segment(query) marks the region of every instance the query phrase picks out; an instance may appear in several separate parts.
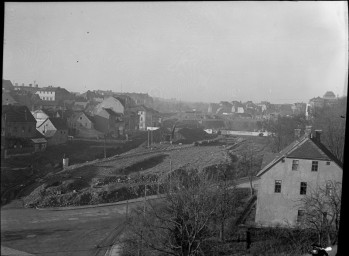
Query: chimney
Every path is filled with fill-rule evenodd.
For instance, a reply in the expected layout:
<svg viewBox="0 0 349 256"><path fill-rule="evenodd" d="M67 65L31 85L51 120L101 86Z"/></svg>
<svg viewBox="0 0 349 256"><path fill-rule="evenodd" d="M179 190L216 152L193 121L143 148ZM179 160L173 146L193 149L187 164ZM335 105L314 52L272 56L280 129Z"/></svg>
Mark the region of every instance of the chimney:
<svg viewBox="0 0 349 256"><path fill-rule="evenodd" d="M300 137L300 135L301 129L294 129L295 135L295 139L301 138Z"/></svg>
<svg viewBox="0 0 349 256"><path fill-rule="evenodd" d="M38 84L36 84L35 87L38 88Z"/></svg>
<svg viewBox="0 0 349 256"><path fill-rule="evenodd" d="M322 130L315 130L315 139L319 142L321 142L321 136Z"/></svg>
<svg viewBox="0 0 349 256"><path fill-rule="evenodd" d="M32 87L32 84L29 84L29 87Z"/></svg>
<svg viewBox="0 0 349 256"><path fill-rule="evenodd" d="M305 131L305 136L307 137L311 137L311 132L312 126L306 126Z"/></svg>
<svg viewBox="0 0 349 256"><path fill-rule="evenodd" d="M23 88L24 87L24 83L22 83Z"/></svg>

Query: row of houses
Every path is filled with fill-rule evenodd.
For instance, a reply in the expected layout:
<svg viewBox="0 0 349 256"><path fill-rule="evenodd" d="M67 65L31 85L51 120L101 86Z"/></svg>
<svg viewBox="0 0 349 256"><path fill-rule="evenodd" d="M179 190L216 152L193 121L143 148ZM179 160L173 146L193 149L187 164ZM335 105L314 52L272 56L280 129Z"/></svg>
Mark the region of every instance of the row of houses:
<svg viewBox="0 0 349 256"><path fill-rule="evenodd" d="M11 132L3 133L2 140L2 149L8 149L6 153L10 153L13 148L21 148L24 153L24 146L30 151L29 147L33 148L32 143L20 144L21 139L26 138L25 134L19 133L14 134L14 131L21 129L22 123L30 124L32 130L38 132L34 137L33 133L29 139L37 139L36 136L40 137L42 142L45 141L47 146L62 144L68 142L68 135L86 138L96 138L107 137L121 139L125 138L127 134L131 134L136 131L145 131L149 127L160 126L161 120L161 116L159 112L139 103L151 104L150 95L133 93L134 98L125 93L121 94L110 92L101 95L100 92L87 92L81 95L77 95L69 92L63 88L50 86L41 88L36 84L27 86L14 84L9 80L2 79L2 103L3 107L2 118L7 116L2 128L6 131L11 130ZM11 120L10 116L12 112L20 112L21 116L25 116L29 119L19 120ZM17 138L18 143L11 143L16 140Z"/></svg>
<svg viewBox="0 0 349 256"><path fill-rule="evenodd" d="M261 103L253 103L252 101L248 101L243 103L240 101L234 101L230 102L224 101L219 102L221 103L210 103L208 109L208 113L221 116L227 116L235 118L256 119L268 119L276 117L279 115L282 116L290 116L305 113L306 103L282 104L272 104L263 100Z"/></svg>

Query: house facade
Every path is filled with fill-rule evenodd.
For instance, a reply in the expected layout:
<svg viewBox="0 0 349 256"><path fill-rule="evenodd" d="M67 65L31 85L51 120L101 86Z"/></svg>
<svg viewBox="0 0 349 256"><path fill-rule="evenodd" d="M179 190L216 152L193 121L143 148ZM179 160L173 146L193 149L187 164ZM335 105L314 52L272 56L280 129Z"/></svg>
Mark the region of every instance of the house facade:
<svg viewBox="0 0 349 256"><path fill-rule="evenodd" d="M326 186L330 182L342 182L342 164L320 141L320 132L313 136L307 134L294 142L283 150L268 164L257 174L259 180L255 223L264 226L289 225L293 226L297 224L302 213L301 199L317 188Z"/></svg>
<svg viewBox="0 0 349 256"><path fill-rule="evenodd" d="M48 118L42 122L38 123L37 127L36 128L46 139L48 143L48 146L53 145L65 144L68 140L68 128L64 121L60 118Z"/></svg>
<svg viewBox="0 0 349 256"><path fill-rule="evenodd" d="M35 94L37 94L40 98L41 100L46 101L54 101L58 102L62 101L71 97L70 93L65 89L60 87L57 87L49 86L47 87L41 88L36 91Z"/></svg>
<svg viewBox="0 0 349 256"><path fill-rule="evenodd" d="M35 146L37 143L41 144L45 144L45 141L42 140L38 141L33 140L41 137L36 133L36 121L35 119L26 106L16 106L6 105L2 106L1 137L1 150L5 157L6 158L12 155L17 155L30 154L35 152Z"/></svg>
<svg viewBox="0 0 349 256"><path fill-rule="evenodd" d="M123 119L123 114L114 112L111 108L102 108L93 116L95 128L99 131L103 133L108 136L115 137L123 136L124 134L125 123Z"/></svg>
<svg viewBox="0 0 349 256"><path fill-rule="evenodd" d="M158 112L152 109L148 108L144 106L140 106L139 108L138 106L139 124L139 130L145 131L146 129L147 131L147 127L156 127L160 125Z"/></svg>

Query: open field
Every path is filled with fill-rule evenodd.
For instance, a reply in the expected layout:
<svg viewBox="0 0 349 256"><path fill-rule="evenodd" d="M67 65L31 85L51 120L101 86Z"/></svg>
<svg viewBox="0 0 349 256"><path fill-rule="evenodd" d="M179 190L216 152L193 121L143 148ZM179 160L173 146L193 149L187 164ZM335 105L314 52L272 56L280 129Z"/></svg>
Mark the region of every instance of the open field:
<svg viewBox="0 0 349 256"><path fill-rule="evenodd" d="M28 196L24 198L25 204L29 206L50 207L106 203L114 202L138 197L143 195L144 191L144 183L151 184L149 194L157 193L157 177L167 172L181 168L194 168L202 170L203 168L221 163L227 161L227 156L225 148L221 146L176 146L166 150L164 149L155 151L149 150L132 155L127 154L111 158L106 160L93 162L70 167L66 170L60 172L46 177L34 191Z"/></svg>
<svg viewBox="0 0 349 256"><path fill-rule="evenodd" d="M40 184L37 180L44 177L49 174L53 174L62 170L62 161L63 155L70 158L69 159L70 164L84 163L98 158L100 159L104 157L104 140L99 141L95 140L93 141L75 140L65 145L59 145L48 147L46 152L38 152L30 156L15 157L8 159L2 159L1 164L1 205L5 204L16 198L29 193ZM106 146L107 157L118 154L121 154L137 147L146 140L146 133L141 133L131 139L133 141L107 141Z"/></svg>
<svg viewBox="0 0 349 256"><path fill-rule="evenodd" d="M108 203L140 197L144 195L144 187L147 183L147 194L157 194L161 188L161 178L169 172L182 168L203 170L209 167L215 167L224 163L230 163L231 159L228 153L234 152L238 152L239 148L243 148L244 141L240 139L241 143L237 145L237 148L232 149L227 145L210 145L204 146L160 144L152 145L152 148L139 147L129 152L106 159L71 166L64 170L46 177L30 195L24 198L25 205L29 206L48 207L52 207ZM254 138L256 146L261 148L266 141L264 138Z"/></svg>

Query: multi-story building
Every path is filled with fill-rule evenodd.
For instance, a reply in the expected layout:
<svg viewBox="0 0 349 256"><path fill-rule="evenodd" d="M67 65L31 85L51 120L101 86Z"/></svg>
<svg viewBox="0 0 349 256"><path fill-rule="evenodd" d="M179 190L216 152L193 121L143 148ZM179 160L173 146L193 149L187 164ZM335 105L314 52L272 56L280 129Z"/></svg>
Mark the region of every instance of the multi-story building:
<svg viewBox="0 0 349 256"><path fill-rule="evenodd" d="M49 87L47 87L41 88L36 91L35 94L39 95L40 99L44 101L54 101L59 102L69 98L73 96L65 89L60 87L47 86Z"/></svg>
<svg viewBox="0 0 349 256"><path fill-rule="evenodd" d="M316 135L312 136L309 127L305 135L294 142L276 155L271 162L266 165L257 175L259 179L255 223L265 226L286 225L296 225L303 215L304 211L301 201L303 197L307 196L310 192L315 190L320 187L326 187L334 182L341 182L343 173L342 164L321 142L320 137L320 131L316 131Z"/></svg>
<svg viewBox="0 0 349 256"><path fill-rule="evenodd" d="M2 120L1 124L2 128L1 137L1 150L5 153L5 157L12 155L29 154L39 150L44 150L46 147L46 142L36 131L36 121L32 114L26 106L18 106L6 105L2 107Z"/></svg>

